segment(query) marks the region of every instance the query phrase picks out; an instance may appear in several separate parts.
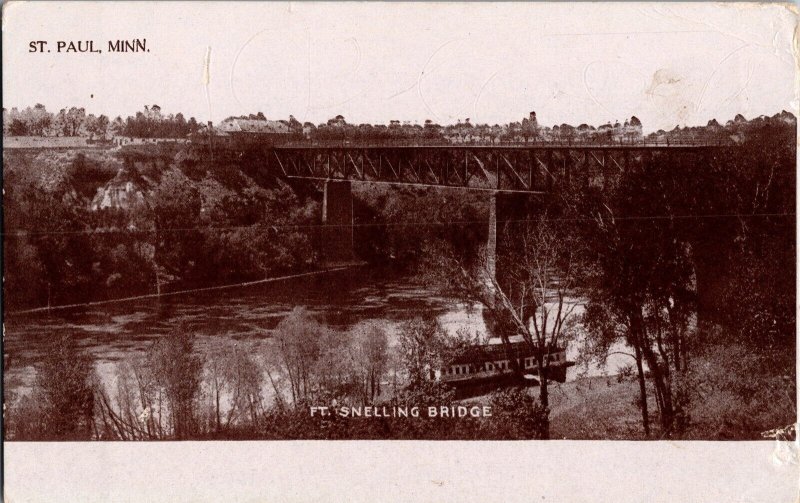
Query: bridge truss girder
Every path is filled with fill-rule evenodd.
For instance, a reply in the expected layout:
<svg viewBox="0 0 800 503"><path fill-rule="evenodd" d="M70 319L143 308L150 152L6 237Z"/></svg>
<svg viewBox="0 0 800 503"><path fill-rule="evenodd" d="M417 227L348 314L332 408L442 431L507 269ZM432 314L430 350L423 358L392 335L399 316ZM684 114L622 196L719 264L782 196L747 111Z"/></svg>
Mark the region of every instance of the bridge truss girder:
<svg viewBox="0 0 800 503"><path fill-rule="evenodd" d="M635 166L644 166L652 155L672 155L680 150L697 150L697 148L585 147L423 147L370 147L344 146L340 147L273 147L267 154L267 162L271 171L288 178L327 180L346 180L357 182L428 186L454 187L505 192L543 193L551 191L555 185L576 183L603 186L621 172Z"/></svg>

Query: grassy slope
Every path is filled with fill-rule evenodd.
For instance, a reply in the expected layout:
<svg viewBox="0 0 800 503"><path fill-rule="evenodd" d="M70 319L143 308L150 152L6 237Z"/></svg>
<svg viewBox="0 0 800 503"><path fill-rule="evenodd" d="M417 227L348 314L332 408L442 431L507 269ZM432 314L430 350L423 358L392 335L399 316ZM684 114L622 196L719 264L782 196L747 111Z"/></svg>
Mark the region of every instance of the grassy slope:
<svg viewBox="0 0 800 503"><path fill-rule="evenodd" d="M605 439L612 440L644 438L641 422L641 415L636 403L638 396L638 384L634 381L629 380L619 383L615 376L585 378L561 384L550 385L550 409L551 439ZM538 397L538 389L532 390ZM653 400L650 407L656 407Z"/></svg>
<svg viewBox="0 0 800 503"><path fill-rule="evenodd" d="M692 364L695 374L692 379L704 385L693 385L693 397L688 410L690 421L688 429L675 438L702 440L760 440L762 432L794 423L796 406L794 398L795 391L790 379L777 370L774 374L760 373L754 380L742 369L715 358L698 358ZM588 439L629 440L644 439L640 410L637 405L638 385L634 378L618 382L616 376L586 378L561 384L550 385L551 416L551 439ZM660 438L656 405L650 388L649 407L654 438ZM532 388L531 392L538 396L538 388Z"/></svg>

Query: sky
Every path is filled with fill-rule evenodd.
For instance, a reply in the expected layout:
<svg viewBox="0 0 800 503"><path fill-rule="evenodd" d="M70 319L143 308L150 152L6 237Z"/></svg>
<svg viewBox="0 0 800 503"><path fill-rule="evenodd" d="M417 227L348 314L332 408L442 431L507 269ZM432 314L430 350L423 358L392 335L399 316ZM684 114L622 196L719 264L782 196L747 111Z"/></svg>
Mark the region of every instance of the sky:
<svg viewBox="0 0 800 503"><path fill-rule="evenodd" d="M797 109L795 65L792 43L797 17L788 6L747 4L585 3L539 4L503 3L302 3L10 2L3 7L3 106L24 108L41 102L50 110L82 105L90 113L125 117L156 103L164 111L218 122L229 116L262 112L269 118L289 118L320 123L341 113L349 123L387 123L392 119L423 123L427 118L444 125L468 118L474 123L504 123L520 119L535 110L540 124L598 125L637 116L648 131L683 125L704 125L711 117L723 122L741 112L746 118ZM146 39L147 53L108 53L107 40ZM101 54L56 53L55 41L94 41ZM29 41L46 40L51 53L29 53Z"/></svg>

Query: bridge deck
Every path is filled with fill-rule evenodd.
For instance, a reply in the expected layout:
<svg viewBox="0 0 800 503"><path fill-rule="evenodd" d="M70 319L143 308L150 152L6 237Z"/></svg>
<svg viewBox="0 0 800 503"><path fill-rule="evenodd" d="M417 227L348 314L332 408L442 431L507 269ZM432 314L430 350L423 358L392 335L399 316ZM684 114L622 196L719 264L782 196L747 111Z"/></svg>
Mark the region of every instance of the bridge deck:
<svg viewBox="0 0 800 503"><path fill-rule="evenodd" d="M390 149L407 150L476 150L480 151L493 150L545 151L552 150L603 150L622 151L629 150L633 151L644 150L694 150L726 148L735 147L735 144L700 143L685 144L681 143L675 144L654 143L638 144L536 144L495 145L489 144L476 144L466 145L462 144L428 145L423 144L409 145L347 144L323 144L317 145L285 144L269 147L276 150L328 150L332 149L373 150L386 150Z"/></svg>
<svg viewBox="0 0 800 503"><path fill-rule="evenodd" d="M668 144L660 143L582 144L540 143L504 145L488 144L409 145L364 143L335 143L321 144L285 144L265 147L268 166L285 177L318 180L345 180L364 183L383 183L422 186L459 187L466 189L537 193L549 192L558 184L580 183L605 185L609 179L630 166L646 166L653 158L693 156L700 160L715 150L733 146L700 142Z"/></svg>

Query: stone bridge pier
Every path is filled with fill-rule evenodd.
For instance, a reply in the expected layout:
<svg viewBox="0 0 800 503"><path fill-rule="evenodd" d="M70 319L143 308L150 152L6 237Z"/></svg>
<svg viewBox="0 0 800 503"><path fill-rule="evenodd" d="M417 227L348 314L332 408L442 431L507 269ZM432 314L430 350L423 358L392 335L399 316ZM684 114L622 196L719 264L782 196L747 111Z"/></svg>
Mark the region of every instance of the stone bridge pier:
<svg viewBox="0 0 800 503"><path fill-rule="evenodd" d="M319 248L324 266L332 266L355 262L354 252L353 203L351 182L344 180L325 180L322 207L322 221Z"/></svg>
<svg viewBox="0 0 800 503"><path fill-rule="evenodd" d="M489 211L488 234L486 250L486 260L489 271L495 278L500 288L512 298L515 296L514 285L509 279L511 260L511 250L521 247L520 237L531 220L535 219L541 210L541 203L529 193L493 191L490 197ZM508 335L513 335L517 333L517 328L507 322L507 317L496 317L491 309L484 311L484 321L491 337L499 337L503 331Z"/></svg>

